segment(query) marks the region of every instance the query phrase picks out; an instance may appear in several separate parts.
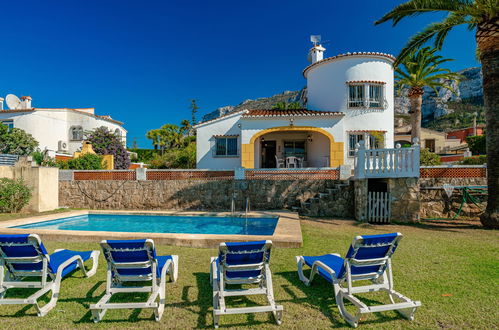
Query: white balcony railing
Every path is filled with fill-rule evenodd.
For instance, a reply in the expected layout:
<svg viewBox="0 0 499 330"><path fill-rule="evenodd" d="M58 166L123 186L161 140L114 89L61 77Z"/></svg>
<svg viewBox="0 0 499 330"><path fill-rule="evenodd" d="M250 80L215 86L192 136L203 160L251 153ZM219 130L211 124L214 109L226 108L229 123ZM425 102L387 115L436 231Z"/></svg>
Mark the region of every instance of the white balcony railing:
<svg viewBox="0 0 499 330"><path fill-rule="evenodd" d="M399 144L395 148L387 149L365 149L365 141L360 141L355 155L355 177L360 179L365 178L388 178L411 177L420 177L420 147L415 138L413 145L408 148L401 148Z"/></svg>

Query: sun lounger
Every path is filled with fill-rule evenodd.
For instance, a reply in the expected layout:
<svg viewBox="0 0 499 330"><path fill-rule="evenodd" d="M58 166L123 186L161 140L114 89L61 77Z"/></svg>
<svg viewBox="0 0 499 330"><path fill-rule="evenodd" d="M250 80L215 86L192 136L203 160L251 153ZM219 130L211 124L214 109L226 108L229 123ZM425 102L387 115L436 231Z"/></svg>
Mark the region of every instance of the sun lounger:
<svg viewBox="0 0 499 330"><path fill-rule="evenodd" d="M265 312L272 312L278 325L281 324L283 307L275 303L274 299L271 273L269 264L272 242L268 240L266 241L259 241L239 243L221 243L219 249L219 256L211 258L210 279L213 289L213 312L214 326L218 328L220 315ZM264 306L233 308L227 308L225 298L232 296L238 296L255 295L260 294L266 295L268 305ZM259 288L239 289L230 289L226 286L236 284L256 284Z"/></svg>
<svg viewBox="0 0 499 330"><path fill-rule="evenodd" d="M76 269L80 269L88 277L94 275L97 270L99 251L85 251L57 250L49 255L42 243L39 236L35 234L26 235L0 235L0 305L13 304L26 304L35 306L38 316L43 316L55 306L59 296L61 280ZM40 289L27 298L23 299L4 298L7 290L13 288L37 288ZM38 303L38 299L49 291L53 292L50 301L41 307ZM90 271L85 270L84 262L92 258L93 265ZM30 277L39 278L35 281L24 281Z"/></svg>
<svg viewBox="0 0 499 330"><path fill-rule="evenodd" d="M149 239L145 240L106 240L101 242L101 244L107 264L107 276L106 293L97 303L90 306L94 321L95 322L101 321L108 309L141 309L146 308L153 309L156 321L160 321L164 311L166 295L166 275L168 274L172 282L176 282L178 271L178 255L157 256L153 241ZM120 303L109 303L112 296L118 293L133 293L136 292L151 292L146 302ZM137 286L128 286L126 282L151 282L151 285Z"/></svg>
<svg viewBox="0 0 499 330"><path fill-rule="evenodd" d="M335 297L341 316L352 326L356 327L361 316L366 313L380 312L384 311L395 310L408 319L413 320L416 309L422 304L418 301L413 301L394 290L391 263L391 257L403 235L399 233L390 233L392 234L356 236L344 259L337 254L328 254L320 256L296 256L299 279L309 286L317 273L333 285ZM388 294L391 304L368 306L353 295L357 293L374 292L383 291ZM345 310L344 299L348 300L358 309L354 315ZM371 281L370 285L353 286L353 282L367 280ZM310 267L311 271L308 278L303 274L303 265Z"/></svg>

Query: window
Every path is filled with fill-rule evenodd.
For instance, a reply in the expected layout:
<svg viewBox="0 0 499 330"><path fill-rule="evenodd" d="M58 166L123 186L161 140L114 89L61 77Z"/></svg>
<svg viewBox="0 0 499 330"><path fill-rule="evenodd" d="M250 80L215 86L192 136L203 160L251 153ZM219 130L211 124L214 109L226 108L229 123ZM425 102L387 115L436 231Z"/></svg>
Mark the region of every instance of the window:
<svg viewBox="0 0 499 330"><path fill-rule="evenodd" d="M79 141L83 140L83 130L81 126L72 126L70 129L70 140L75 141Z"/></svg>
<svg viewBox="0 0 499 330"><path fill-rule="evenodd" d="M363 140L364 140L364 134L349 134L349 156L354 156L355 154L355 149L357 148L356 144Z"/></svg>
<svg viewBox="0 0 499 330"><path fill-rule="evenodd" d="M366 149L380 149L384 148L384 132L378 132L372 133L365 132L367 133L349 133L349 157L353 157L355 154L356 145L361 141L365 141L365 145Z"/></svg>
<svg viewBox="0 0 499 330"><path fill-rule="evenodd" d="M115 128L115 135L119 137L123 136L121 135L121 131L117 128L116 130Z"/></svg>
<svg viewBox="0 0 499 330"><path fill-rule="evenodd" d="M13 120L7 120L5 121L1 121L1 124L7 126L10 132L14 127L14 123Z"/></svg>
<svg viewBox="0 0 499 330"><path fill-rule="evenodd" d="M429 149L430 152L435 152L435 148L436 144L435 143L435 139L426 139L424 140L425 144L425 148Z"/></svg>
<svg viewBox="0 0 499 330"><path fill-rule="evenodd" d="M383 101L383 86L381 85L369 85L369 107L372 108L378 108L382 107Z"/></svg>
<svg viewBox="0 0 499 330"><path fill-rule="evenodd" d="M298 140L294 141L284 141L284 157L288 157L292 156L306 160L306 152L305 148L306 142L305 140Z"/></svg>
<svg viewBox="0 0 499 330"><path fill-rule="evenodd" d="M365 84L358 83L354 84L351 84L347 87L349 88L348 95L348 108L384 108L384 85L380 83L372 84Z"/></svg>
<svg viewBox="0 0 499 330"><path fill-rule="evenodd" d="M356 108L363 107L364 103L364 85L350 85L349 88L349 104L348 104L350 108Z"/></svg>
<svg viewBox="0 0 499 330"><path fill-rule="evenodd" d="M237 139L238 141L237 137L216 137L215 140L215 156L237 156L238 154Z"/></svg>

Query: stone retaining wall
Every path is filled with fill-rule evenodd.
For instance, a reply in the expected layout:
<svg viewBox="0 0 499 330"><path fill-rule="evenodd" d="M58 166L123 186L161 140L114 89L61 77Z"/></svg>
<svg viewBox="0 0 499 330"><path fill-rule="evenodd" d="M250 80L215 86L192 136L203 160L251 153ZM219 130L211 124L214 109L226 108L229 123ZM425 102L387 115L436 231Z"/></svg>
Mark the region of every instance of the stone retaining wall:
<svg viewBox="0 0 499 330"><path fill-rule="evenodd" d="M199 210L228 211L231 207L232 196L235 192L236 211L244 211L247 197L249 197L251 210L276 210L290 208L300 201L323 192L338 180L188 180L128 181L98 180L92 181L86 180L84 181L59 181L59 187L60 205L75 208L102 209L159 210ZM334 208L327 213L332 216L346 216L353 217L353 191L348 189L352 195L337 200ZM333 214L336 208L341 214Z"/></svg>

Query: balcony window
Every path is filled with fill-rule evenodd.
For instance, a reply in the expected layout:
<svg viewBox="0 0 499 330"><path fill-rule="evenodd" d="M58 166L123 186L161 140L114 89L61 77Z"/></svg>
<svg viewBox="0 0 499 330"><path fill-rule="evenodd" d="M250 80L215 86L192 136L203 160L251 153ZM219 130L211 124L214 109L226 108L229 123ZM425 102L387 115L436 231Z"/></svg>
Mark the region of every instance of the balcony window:
<svg viewBox="0 0 499 330"><path fill-rule="evenodd" d="M384 84L380 82L381 83L363 83L360 82L356 83L349 83L348 88L348 108L384 108L386 103L384 97Z"/></svg>
<svg viewBox="0 0 499 330"><path fill-rule="evenodd" d="M385 133L376 131L372 133L367 132L357 133L349 133L349 156L352 157L355 155L356 145L361 141L365 141L365 145L366 149L380 149L384 148Z"/></svg>

